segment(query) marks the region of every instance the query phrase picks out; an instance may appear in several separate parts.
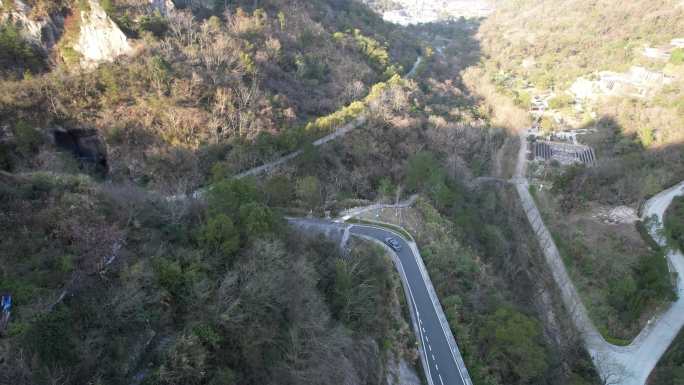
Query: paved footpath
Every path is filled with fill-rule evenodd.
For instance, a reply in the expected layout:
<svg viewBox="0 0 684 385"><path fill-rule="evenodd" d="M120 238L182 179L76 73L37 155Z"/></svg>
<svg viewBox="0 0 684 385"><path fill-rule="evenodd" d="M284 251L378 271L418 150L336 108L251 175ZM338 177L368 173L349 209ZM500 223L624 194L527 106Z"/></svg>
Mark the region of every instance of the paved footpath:
<svg viewBox="0 0 684 385"><path fill-rule="evenodd" d="M677 285L678 300L672 303L668 309L650 320L648 324L628 346L618 346L608 343L598 331L590 318L581 298L569 276L555 243L544 223L535 201L529 191L529 184L525 176L527 148L528 144L526 139L527 129L520 133L520 149L516 171L513 181L528 219L533 228L555 281L559 288L564 305L569 312L574 324L582 336L586 347L604 383L618 385L644 385L650 373L676 336L684 324L684 257L680 250L668 251L666 256L671 270L678 274ZM660 245L665 246L665 241L661 234L663 214L675 196L684 195L684 181L676 186L664 191L647 201L644 207L643 219L657 217L658 221L649 229L649 233Z"/></svg>

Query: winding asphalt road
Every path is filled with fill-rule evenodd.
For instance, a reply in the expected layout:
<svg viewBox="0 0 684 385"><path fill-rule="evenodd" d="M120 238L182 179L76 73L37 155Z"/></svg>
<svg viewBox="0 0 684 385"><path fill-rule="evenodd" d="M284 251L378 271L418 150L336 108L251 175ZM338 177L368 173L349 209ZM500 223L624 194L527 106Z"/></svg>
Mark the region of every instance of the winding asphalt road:
<svg viewBox="0 0 684 385"><path fill-rule="evenodd" d="M358 237L381 244L387 249L400 275L411 316L412 323L419 346L422 366L429 385L472 385L472 383L429 276L417 246L412 240L408 240L393 231L380 227L369 225L347 224L341 218L335 221L320 219L287 217L288 222L306 234L318 233L338 243L341 249L345 249L350 236ZM385 241L389 236L398 240L401 246L399 251L392 250Z"/></svg>
<svg viewBox="0 0 684 385"><path fill-rule="evenodd" d="M459 352L452 334L448 327L442 310L417 249L414 243L410 243L391 231L371 226L354 225L349 228L349 232L354 235L373 239L383 243L387 237L394 237L401 243L401 250L393 252L397 258L395 262L402 277L414 324L421 349L421 357L426 375L431 385L472 385L470 379Z"/></svg>

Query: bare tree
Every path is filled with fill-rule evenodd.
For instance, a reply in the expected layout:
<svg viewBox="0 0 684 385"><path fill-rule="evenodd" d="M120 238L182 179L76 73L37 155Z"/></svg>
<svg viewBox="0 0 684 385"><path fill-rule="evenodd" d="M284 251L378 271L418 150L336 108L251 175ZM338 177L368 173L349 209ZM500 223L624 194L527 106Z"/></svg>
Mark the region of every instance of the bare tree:
<svg viewBox="0 0 684 385"><path fill-rule="evenodd" d="M223 83L226 74L233 74L235 78L240 78L244 73L244 67L239 59L238 53L241 51L236 45L235 40L220 31L215 31L209 23L205 22L202 26L197 40L199 44L199 58L206 70L205 72L211 77L214 84Z"/></svg>
<svg viewBox="0 0 684 385"><path fill-rule="evenodd" d="M171 13L169 17L170 20L169 25L170 36L181 46L188 46L195 42L197 38L197 32L195 28L195 19L190 11L180 11Z"/></svg>
<svg viewBox="0 0 684 385"><path fill-rule="evenodd" d="M602 385L618 385L623 383L624 381L632 376L626 367L605 353L597 353L594 357L594 362L597 368Z"/></svg>
<svg viewBox="0 0 684 385"><path fill-rule="evenodd" d="M236 114L233 114L233 119L231 119L232 127L235 134L241 137L244 136L249 136L252 132L247 132L253 119L253 114L252 109L258 99L259 91L257 76L254 75L251 82L248 86L241 84L234 88L234 92L236 105Z"/></svg>

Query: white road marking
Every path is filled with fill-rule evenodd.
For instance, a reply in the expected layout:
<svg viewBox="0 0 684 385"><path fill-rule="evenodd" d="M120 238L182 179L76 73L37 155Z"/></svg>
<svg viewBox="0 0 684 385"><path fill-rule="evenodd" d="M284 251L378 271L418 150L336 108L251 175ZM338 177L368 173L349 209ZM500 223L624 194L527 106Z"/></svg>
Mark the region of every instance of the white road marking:
<svg viewBox="0 0 684 385"><path fill-rule="evenodd" d="M408 281L408 278L405 272L403 264L399 263L399 267L403 275L406 279L407 286L411 300L419 326L418 330L418 334L421 339L430 341L425 330L422 326L423 324L418 307L413 294L411 286ZM447 338L448 333L445 325L439 322L450 352L456 366L456 370L461 378L464 384L466 383L458 365L454 351L451 349L451 345L448 336ZM423 279L418 282L423 284L423 288L428 292L428 296L432 299L430 295L430 290L428 289L426 280ZM434 302L432 302L430 307L434 313L435 317L439 320L438 312ZM424 350L424 346L428 345L431 352L431 348L428 344L423 343L423 353L426 360L428 359L428 352ZM419 265L417 255L411 250L412 255L416 264ZM429 379L433 378L430 373L430 365L426 365L427 373ZM435 370L439 371L438 365L435 362ZM441 384L444 385L444 383L440 375ZM423 276L420 266L417 266L420 271ZM435 359L434 354L432 354L433 361ZM430 384L433 384L430 379Z"/></svg>
<svg viewBox="0 0 684 385"><path fill-rule="evenodd" d="M408 277L407 279L407 286L409 293L410 297L410 301L412 304L416 314L416 318L417 318L420 325L422 322L420 319L418 308L412 291L411 286L408 282ZM418 329L418 333L421 339L422 345L427 345L423 340L426 336L422 335L424 334L420 332L420 329ZM404 277L407 277L404 269L403 264L400 263L399 265L401 272ZM430 364L426 365L427 373L428 378L432 378L429 365ZM423 347L422 351L425 357L426 364L428 360L427 353Z"/></svg>
<svg viewBox="0 0 684 385"><path fill-rule="evenodd" d="M443 378L442 380L441 374L438 374L441 384L444 385Z"/></svg>
<svg viewBox="0 0 684 385"><path fill-rule="evenodd" d="M431 345L429 344L427 345L430 351L432 350L431 347Z"/></svg>

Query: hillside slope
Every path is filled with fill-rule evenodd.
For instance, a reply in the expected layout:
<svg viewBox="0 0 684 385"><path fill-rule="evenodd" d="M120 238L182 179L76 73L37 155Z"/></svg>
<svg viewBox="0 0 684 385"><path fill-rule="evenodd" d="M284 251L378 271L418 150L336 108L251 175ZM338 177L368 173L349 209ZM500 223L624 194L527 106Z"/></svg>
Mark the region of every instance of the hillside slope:
<svg viewBox="0 0 684 385"><path fill-rule="evenodd" d="M118 1L3 0L0 9L0 47L17 55L0 59L0 252L0 291L13 295L14 305L8 328L0 331L0 383L5 384L329 384L387 384L403 373L412 373L417 358L414 339L407 322L399 280L383 250L365 243L354 244L350 253L342 254L336 244L295 234L284 222L282 208L253 182L216 178L213 193L204 201L168 201L164 194L190 191L207 182L214 169L233 171L277 156L332 130L352 114L344 106L365 98L373 88L380 98L384 82L398 78L420 53L418 45L357 2L280 0L223 2L122 0ZM112 34L131 47L131 51L103 56L103 60L85 61L77 49L81 43L98 52Z"/></svg>
<svg viewBox="0 0 684 385"><path fill-rule="evenodd" d="M233 157L239 167L249 167L330 131L331 126L314 125L306 128L307 122L329 114L368 94L371 86L409 68L418 55L418 46L408 37L383 22L368 9L353 1L336 2L264 1L253 11L251 1L232 3L230 9L178 6L164 15L148 6L146 1L109 2L108 13L127 34L130 44L136 47L136 54L120 57L112 63L103 62L93 71L79 71L77 61L63 60L72 56L71 41L82 41L84 32L79 27L80 2L64 2L63 8L51 9L53 20L65 19L63 31L48 55L56 65L43 64L32 77L24 63L6 63L9 79L2 81L3 94L0 103L0 126L4 127L0 143L0 165L6 170L38 169L56 172L68 171L73 165L61 161L54 151L55 131L66 132L72 141L80 145L85 135L101 143L99 157L107 159L104 172L114 179L131 179L163 192L185 192L204 183L215 161ZM5 23L5 41L22 52L31 53L31 42L22 37L21 24ZM258 150L245 148L258 140ZM19 144L24 138L31 143L26 146ZM12 65L18 65L21 71L12 71Z"/></svg>
<svg viewBox="0 0 684 385"><path fill-rule="evenodd" d="M684 8L679 1L633 1L616 7L614 1L590 1L582 0L564 1L547 0L538 2L530 1L502 2L496 13L483 24L480 34L485 54L490 58L485 65L490 76L527 108L532 93L555 92L559 97L556 101L566 119L589 127L602 117L610 117L618 125L614 128L620 135L634 139L635 149L655 150L684 141L684 134L680 128L684 122L684 68L682 64L683 49L678 47L684 34ZM661 175L658 181L648 181L648 192L630 192L629 200L637 200L645 194L658 192L669 175ZM625 91L615 90L591 90L591 81L606 79L604 88L623 87L623 77ZM622 150L609 146L603 154L604 158ZM619 86L609 82L609 76L619 81ZM672 170L669 158L666 167L670 173L678 171ZM537 90L528 90L529 85Z"/></svg>
<svg viewBox="0 0 684 385"><path fill-rule="evenodd" d="M551 146L577 145L590 146L597 156L596 161L571 165L533 152L529 170L532 192L593 321L606 339L615 344L628 344L651 319L670 304L674 294L663 252L644 236L643 224L637 221L642 203L650 196L684 179L684 59L684 7L680 1L632 1L628 2L577 0L566 1L554 0L530 1L523 0L512 2L500 1L495 13L482 24L479 34L485 59L480 67L500 94L519 105L521 113L537 115L537 128L528 140ZM619 219L614 213L628 213Z"/></svg>

